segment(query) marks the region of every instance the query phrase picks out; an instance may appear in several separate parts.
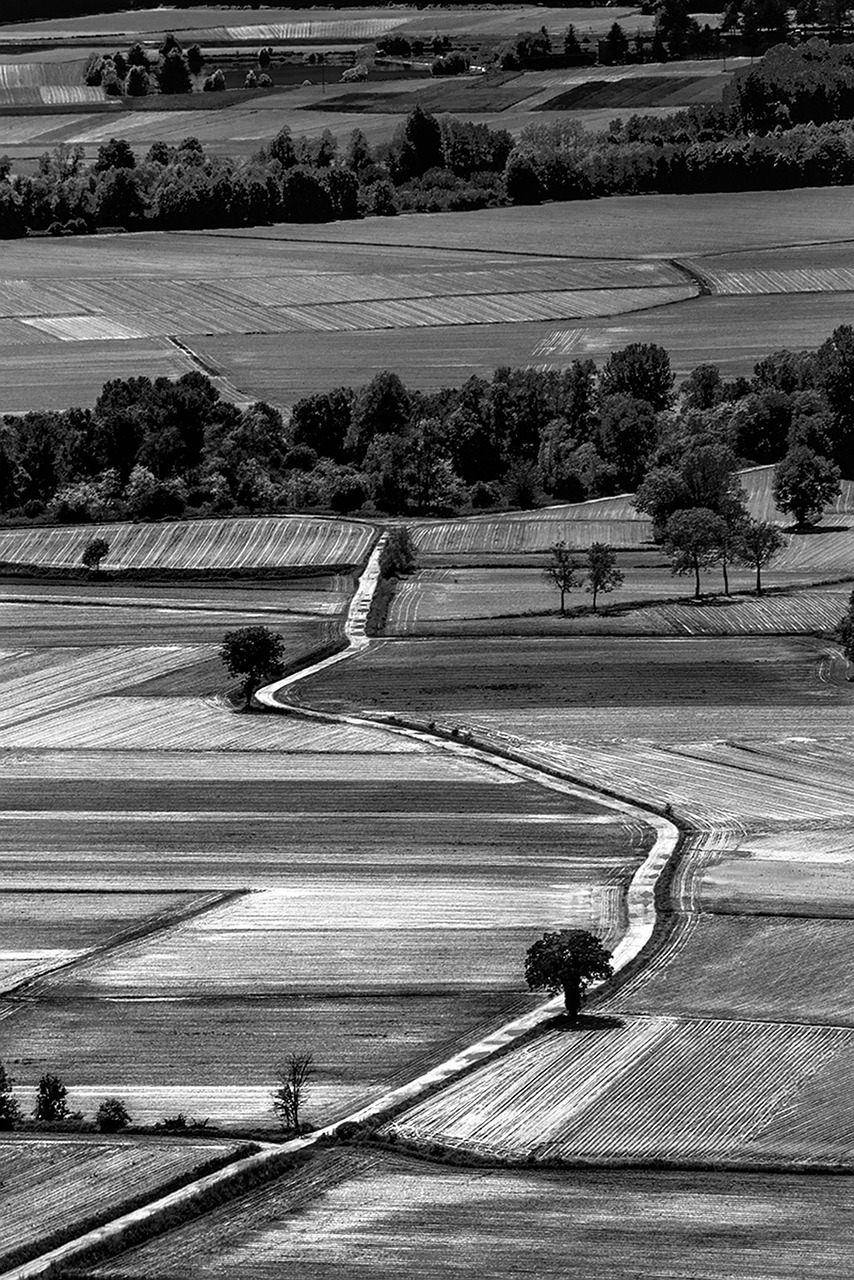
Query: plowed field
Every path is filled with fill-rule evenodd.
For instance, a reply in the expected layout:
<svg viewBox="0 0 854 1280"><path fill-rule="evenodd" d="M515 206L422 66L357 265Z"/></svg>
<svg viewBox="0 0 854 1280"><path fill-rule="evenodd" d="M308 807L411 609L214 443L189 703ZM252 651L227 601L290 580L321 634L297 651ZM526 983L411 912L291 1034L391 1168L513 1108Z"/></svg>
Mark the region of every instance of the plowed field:
<svg viewBox="0 0 854 1280"><path fill-rule="evenodd" d="M754 1174L712 1174L641 1171L576 1171L570 1176L531 1171L450 1168L388 1156L327 1152L297 1173L93 1270L92 1276L143 1280L220 1280L239 1271L250 1280L274 1280L288 1266L319 1280L332 1280L356 1260L363 1280L381 1280L405 1274L423 1280L458 1272L502 1280L528 1275L559 1280L567 1275L567 1258L580 1275L637 1280L640 1257L645 1272L702 1280L712 1276L738 1280L775 1280L796 1275L813 1280L848 1280L852 1234L849 1192L845 1179L815 1176L775 1178Z"/></svg>

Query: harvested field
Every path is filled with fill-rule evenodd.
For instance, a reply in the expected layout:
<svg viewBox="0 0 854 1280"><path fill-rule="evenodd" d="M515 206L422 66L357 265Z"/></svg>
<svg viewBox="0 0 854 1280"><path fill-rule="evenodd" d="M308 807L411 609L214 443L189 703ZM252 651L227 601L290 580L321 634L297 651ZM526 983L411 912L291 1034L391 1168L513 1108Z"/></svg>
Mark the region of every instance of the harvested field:
<svg viewBox="0 0 854 1280"><path fill-rule="evenodd" d="M73 405L92 406L100 394L104 383L112 379L139 376L176 378L192 370L193 366L186 356L165 339L88 343L80 343L59 352L53 342L46 343L42 334L37 345L7 345L5 331L0 327L0 410L6 414L40 409L63 409Z"/></svg>
<svg viewBox="0 0 854 1280"><path fill-rule="evenodd" d="M288 1265L303 1275L329 1280L356 1265L363 1280L405 1275L421 1280L456 1271L498 1280L525 1275L562 1280L570 1257L581 1275L637 1280L639 1256L649 1261L659 1275L676 1275L691 1280L723 1275L732 1280L775 1280L796 1275L816 1280L847 1280L852 1237L849 1189L844 1178L813 1176L777 1178L745 1173L707 1174L654 1171L577 1171L571 1175L526 1170L464 1169L348 1150L323 1152L296 1173L94 1269L86 1275L134 1280L219 1280L239 1272L249 1280L275 1280Z"/></svg>
<svg viewBox="0 0 854 1280"><path fill-rule="evenodd" d="M70 1102L88 1111L107 1093L120 1093L135 1116L151 1124L180 1110L226 1124L275 1124L270 1097L277 1064L296 1048L312 1051L318 1068L306 1108L306 1120L316 1123L342 1116L395 1085L403 1083L537 1002L518 990L394 996L359 994L304 995L247 999L246 994L189 1000L137 999L43 999L1 1011L5 1060L28 1094L47 1064L67 1082Z"/></svg>
<svg viewBox="0 0 854 1280"><path fill-rule="evenodd" d="M73 1234L73 1228L87 1219L107 1216L139 1196L155 1199L158 1189L178 1178L187 1178L207 1163L237 1153L235 1144L168 1139L106 1139L5 1137L0 1142L0 1202L7 1231L0 1247L0 1266L16 1252L59 1233Z"/></svg>
<svg viewBox="0 0 854 1280"><path fill-rule="evenodd" d="M767 249L749 254L733 252L718 256L710 255L695 258L691 265L705 277L714 292L723 295L782 294L828 292L850 292L854 286L850 244L818 244L800 247L795 260L790 248Z"/></svg>
<svg viewBox="0 0 854 1280"><path fill-rule="evenodd" d="M771 1159L822 1160L822 1147L807 1134L799 1147L784 1139L780 1150L774 1148L774 1120L779 1108L797 1099L799 1090L816 1073L852 1055L854 1033L844 1028L775 1023L677 1019L655 1016L577 1031L556 1030L480 1069L409 1110L387 1126L387 1131L418 1142L433 1142L481 1155L579 1160L726 1160L748 1163ZM845 1162L854 1158L854 1132L843 1141ZM762 1152L754 1153L751 1140L756 1131L763 1131ZM820 1112L814 1117L817 1131L825 1120ZM839 1142L824 1158L833 1160Z"/></svg>
<svg viewBox="0 0 854 1280"><path fill-rule="evenodd" d="M735 1017L795 1020L854 1025L854 998L851 991L854 974L854 924L850 920L775 916L748 916L703 915L685 917L677 953L665 964L655 964L637 974L608 1001L608 1008L630 1013L651 1011L709 1017Z"/></svg>
<svg viewBox="0 0 854 1280"><path fill-rule="evenodd" d="M226 569L356 564L366 557L375 535L370 525L307 515L188 521L152 524L118 524L0 530L0 562L54 566L78 567L83 548L92 536L104 536L110 543L110 553L103 570L128 568L183 569Z"/></svg>

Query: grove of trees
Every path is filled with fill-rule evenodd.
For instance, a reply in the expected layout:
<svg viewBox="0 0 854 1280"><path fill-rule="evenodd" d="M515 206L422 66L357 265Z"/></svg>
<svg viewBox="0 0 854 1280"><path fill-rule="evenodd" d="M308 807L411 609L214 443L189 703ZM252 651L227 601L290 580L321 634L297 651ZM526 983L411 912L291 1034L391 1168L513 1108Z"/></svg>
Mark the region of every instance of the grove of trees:
<svg viewBox="0 0 854 1280"><path fill-rule="evenodd" d="M407 386L389 370L359 388L339 387L298 400L287 424L278 410L262 401L242 409L223 399L209 379L196 371L175 380L138 377L107 382L93 408L36 412L0 419L0 513L7 522L44 521L74 523L305 510L394 515L462 513L498 507L526 507L634 492L637 509L650 517L656 539L666 539L682 568L695 573L737 561L762 570L779 548L774 534L747 523L738 469L755 464L775 464L777 503L798 527L817 520L838 491L841 477L854 478L854 330L842 325L816 352L777 352L757 362L752 377L725 381L713 365L701 365L676 389L667 352L654 344L633 344L612 354L600 369L589 359L576 359L562 369L506 368L428 393ZM667 527L677 512L704 510L706 546L686 543L685 519Z"/></svg>

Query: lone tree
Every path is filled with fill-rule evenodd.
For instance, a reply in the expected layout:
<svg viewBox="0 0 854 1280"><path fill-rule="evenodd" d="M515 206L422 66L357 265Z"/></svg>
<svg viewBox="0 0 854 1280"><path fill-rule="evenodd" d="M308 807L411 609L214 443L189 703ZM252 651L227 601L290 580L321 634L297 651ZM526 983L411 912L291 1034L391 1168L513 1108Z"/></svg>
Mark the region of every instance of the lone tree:
<svg viewBox="0 0 854 1280"><path fill-rule="evenodd" d="M563 992L567 1017L576 1021L590 982L597 979L607 979L612 975L611 954L596 935L583 929L570 929L557 932L547 932L528 949L525 964L525 977L530 990L545 990L554 996Z"/></svg>
<svg viewBox="0 0 854 1280"><path fill-rule="evenodd" d="M110 544L104 537L94 537L89 540L84 548L81 558L82 564L88 569L95 573L99 571L101 563L110 552Z"/></svg>
<svg viewBox="0 0 854 1280"><path fill-rule="evenodd" d="M36 1094L36 1100L33 1115L35 1120L51 1123L63 1120L68 1116L67 1093L66 1087L59 1077L53 1074L46 1073L40 1078Z"/></svg>
<svg viewBox="0 0 854 1280"><path fill-rule="evenodd" d="M775 469L774 484L774 498L780 510L792 514L798 528L809 527L819 522L827 504L835 498L840 490L840 470L834 463L803 445L798 445L791 449Z"/></svg>
<svg viewBox="0 0 854 1280"><path fill-rule="evenodd" d="M230 675L241 680L246 710L250 709L254 693L265 681L276 678L283 673L285 647L282 635L260 625L230 631L225 634L220 651L220 658Z"/></svg>
<svg viewBox="0 0 854 1280"><path fill-rule="evenodd" d="M565 597L577 584L577 576L580 567L564 541L559 541L550 548L551 561L545 566L544 572L546 579L556 587L560 594L560 615L565 616Z"/></svg>
<svg viewBox="0 0 854 1280"><path fill-rule="evenodd" d="M20 1106L13 1094L13 1088L14 1082L12 1078L7 1072L4 1065L0 1062L0 1130L12 1130L20 1120Z"/></svg>
<svg viewBox="0 0 854 1280"><path fill-rule="evenodd" d="M100 1132L108 1133L117 1132L127 1127L131 1121L130 1115L125 1105L119 1098L109 1097L101 1103L96 1114L96 1123Z"/></svg>
<svg viewBox="0 0 854 1280"><path fill-rule="evenodd" d="M300 1113L308 1088L308 1082L313 1072L313 1057L310 1053L304 1054L292 1053L277 1072L278 1084L273 1093L273 1108L281 1123L283 1129L299 1133L300 1129Z"/></svg>
<svg viewBox="0 0 854 1280"><path fill-rule="evenodd" d="M595 613L597 609L597 598L600 593L609 593L623 583L624 575L616 566L616 553L610 545L601 543L593 543L588 551L586 569L586 593L592 593L592 608Z"/></svg>
<svg viewBox="0 0 854 1280"><path fill-rule="evenodd" d="M737 562L756 570L756 595L762 595L761 573L771 562L779 551L786 545L786 538L777 526L765 521L751 521L742 527L739 533L735 549Z"/></svg>
<svg viewBox="0 0 854 1280"><path fill-rule="evenodd" d="M416 549L410 533L406 526L395 526L388 534L379 559L380 574L383 578L400 577L411 572L416 566Z"/></svg>
<svg viewBox="0 0 854 1280"><path fill-rule="evenodd" d="M847 609L836 629L836 637L840 643L846 659L849 663L854 662L854 591L852 591Z"/></svg>
<svg viewBox="0 0 854 1280"><path fill-rule="evenodd" d="M695 579L695 598L699 599L701 595L700 574L702 569L707 568L718 558L720 545L724 537L723 519L708 508L691 508L675 512L667 522L664 537L664 547L672 560L672 573L681 575L693 571Z"/></svg>

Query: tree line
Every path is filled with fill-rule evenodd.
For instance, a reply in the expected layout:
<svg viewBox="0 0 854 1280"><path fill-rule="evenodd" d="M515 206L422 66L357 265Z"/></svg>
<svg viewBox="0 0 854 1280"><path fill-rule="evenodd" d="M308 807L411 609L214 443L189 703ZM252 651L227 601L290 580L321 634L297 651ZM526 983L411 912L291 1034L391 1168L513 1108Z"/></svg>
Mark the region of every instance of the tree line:
<svg viewBox="0 0 854 1280"><path fill-rule="evenodd" d="M599 370L592 359L577 359L563 369L508 368L430 393L407 387L396 373L384 370L361 388L340 387L299 399L286 422L279 410L261 401L242 409L223 399L208 377L196 371L176 379L135 377L107 382L93 408L8 415L0 423L0 512L7 521L85 522L304 510L400 515L460 513L502 507L528 508L550 500L577 501L635 490L660 539L673 512L701 507L725 518L734 474L741 466L777 464L777 504L801 527L815 522L838 488L841 475L854 478L854 328L841 325L815 352L778 351L756 363L752 376L726 380L714 364L698 365L677 389L668 353L656 344L635 343L613 353Z"/></svg>

